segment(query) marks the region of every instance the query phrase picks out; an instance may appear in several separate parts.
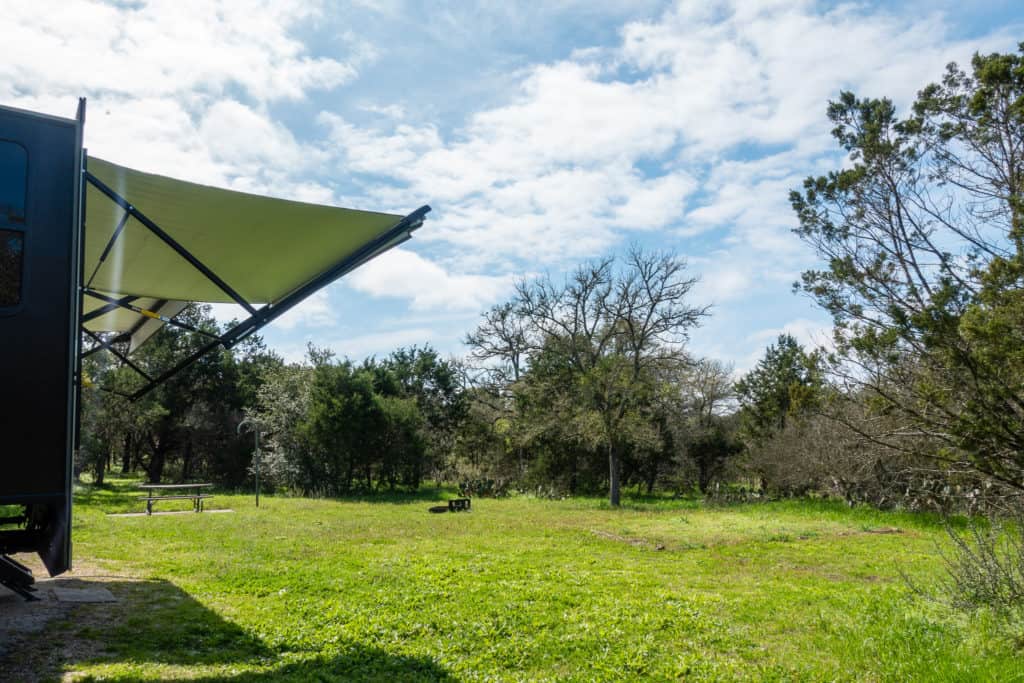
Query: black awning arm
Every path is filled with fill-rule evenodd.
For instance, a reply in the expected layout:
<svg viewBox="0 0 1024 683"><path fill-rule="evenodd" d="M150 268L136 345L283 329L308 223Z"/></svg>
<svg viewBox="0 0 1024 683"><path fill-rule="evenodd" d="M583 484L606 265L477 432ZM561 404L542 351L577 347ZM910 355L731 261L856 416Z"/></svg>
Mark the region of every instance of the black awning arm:
<svg viewBox="0 0 1024 683"><path fill-rule="evenodd" d="M265 305L248 318L226 332L216 341L211 342L184 359L133 394L132 399L140 398L196 361L220 344L227 350L300 303L313 293L364 263L387 247L396 246L410 238L412 232L422 226L425 216L431 209L428 205L424 205L400 220L384 233L284 297L278 303Z"/></svg>
<svg viewBox="0 0 1024 683"><path fill-rule="evenodd" d="M211 341L187 357L180 361L171 368L154 378L145 386L133 393L130 398L136 400L147 394L158 386L174 376L200 359L218 346L225 346L221 341Z"/></svg>
<svg viewBox="0 0 1024 683"><path fill-rule="evenodd" d="M118 223L112 235L104 249L90 277L85 286L89 288L108 256L111 250L123 231L131 214L126 210Z"/></svg>
<svg viewBox="0 0 1024 683"><path fill-rule="evenodd" d="M132 204L88 171L84 171L86 180L141 223L218 287L233 300L245 309L252 315L256 314L256 309L220 277Z"/></svg>
<svg viewBox="0 0 1024 683"><path fill-rule="evenodd" d="M98 346L89 350L90 354L102 349L110 352L129 367L148 381L152 382L153 378L129 359L127 356L121 353L112 346L112 341L106 341L101 338L90 330L83 330Z"/></svg>
<svg viewBox="0 0 1024 683"><path fill-rule="evenodd" d="M387 231L283 298L275 304L266 304L256 314L222 335L228 348L285 313L318 290L350 272L378 254L386 247L394 247L410 238L412 232L421 227L425 216L432 208L428 205L424 205L403 218Z"/></svg>
<svg viewBox="0 0 1024 683"><path fill-rule="evenodd" d="M126 337L131 338L150 320L144 316L139 318L137 322L128 330L124 332ZM165 298L157 301L150 309L158 312L162 307L169 302ZM165 316L169 318L173 318L173 316Z"/></svg>
<svg viewBox="0 0 1024 683"><path fill-rule="evenodd" d="M109 303L82 316L81 322L85 323L103 316L112 311L120 308L122 304L130 303L138 299L139 297L132 295L117 300L117 303Z"/></svg>
<svg viewBox="0 0 1024 683"><path fill-rule="evenodd" d="M88 288L83 288L83 293L96 299L107 302L109 306L126 309L148 318L158 320L166 324L208 337L222 343L223 338L186 323L178 321L154 311L137 306L122 299L117 299Z"/></svg>
<svg viewBox="0 0 1024 683"><path fill-rule="evenodd" d="M123 333L111 338L105 343L97 343L80 353L83 359L107 349L111 345L129 340L129 338ZM83 327L81 331L85 333L92 332Z"/></svg>

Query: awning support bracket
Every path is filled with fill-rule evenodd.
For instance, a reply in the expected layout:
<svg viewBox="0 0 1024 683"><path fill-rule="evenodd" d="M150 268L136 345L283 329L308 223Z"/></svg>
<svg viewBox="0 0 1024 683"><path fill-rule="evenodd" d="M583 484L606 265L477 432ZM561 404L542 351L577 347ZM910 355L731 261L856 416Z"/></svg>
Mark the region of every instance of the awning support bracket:
<svg viewBox="0 0 1024 683"><path fill-rule="evenodd" d="M123 231L131 214L126 210L118 223L110 239L104 249L94 270L85 286L90 288L92 283L108 256L111 250Z"/></svg>
<svg viewBox="0 0 1024 683"><path fill-rule="evenodd" d="M196 327L162 315L157 312L134 305L121 299L117 299L88 288L84 288L83 293L96 299L107 302L108 306L129 310L147 318L158 320L166 324L208 337L222 344L223 338Z"/></svg>

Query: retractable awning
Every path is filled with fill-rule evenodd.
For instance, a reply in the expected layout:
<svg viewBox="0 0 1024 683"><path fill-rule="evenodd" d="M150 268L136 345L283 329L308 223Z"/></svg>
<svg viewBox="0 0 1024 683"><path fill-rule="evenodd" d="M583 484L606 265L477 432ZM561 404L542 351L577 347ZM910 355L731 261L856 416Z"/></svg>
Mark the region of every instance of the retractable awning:
<svg viewBox="0 0 1024 683"><path fill-rule="evenodd" d="M85 174L87 183L85 212L83 329L95 343L84 355L108 349L128 363L128 358L95 332L117 332L117 341L128 341L128 356L164 324L180 324L172 319L191 302L239 304L250 316L203 349L208 351L219 344L228 348L302 301L314 291L409 238L430 208L425 206L406 216L317 205L216 188L141 172L90 156ZM196 355L156 378L144 374L149 383L139 395L196 359Z"/></svg>

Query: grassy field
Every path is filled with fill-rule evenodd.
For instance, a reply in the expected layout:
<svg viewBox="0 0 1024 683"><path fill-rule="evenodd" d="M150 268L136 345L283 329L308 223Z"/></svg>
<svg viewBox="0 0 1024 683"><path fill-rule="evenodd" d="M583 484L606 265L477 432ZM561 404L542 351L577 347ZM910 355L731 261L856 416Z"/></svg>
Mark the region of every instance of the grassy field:
<svg viewBox="0 0 1024 683"><path fill-rule="evenodd" d="M79 573L99 575L120 603L80 606L48 629L64 648L39 648L18 664L74 680L390 681L643 680L953 681L1024 680L1024 654L984 616L966 619L911 594L899 569L927 584L941 574L936 547L945 534L934 519L812 502L788 502L712 508L690 500L636 499L613 511L600 500L477 499L471 513L432 515L426 508L446 494L345 501L267 497L257 511L250 496L216 495L214 507L231 507L236 513L112 518L107 513L141 509L127 480L102 490L81 489L76 499L75 555Z"/></svg>

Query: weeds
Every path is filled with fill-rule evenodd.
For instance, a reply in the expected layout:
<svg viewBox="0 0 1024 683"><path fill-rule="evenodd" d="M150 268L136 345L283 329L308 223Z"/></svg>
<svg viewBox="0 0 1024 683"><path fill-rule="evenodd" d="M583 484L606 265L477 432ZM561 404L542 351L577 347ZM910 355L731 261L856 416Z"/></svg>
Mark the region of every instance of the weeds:
<svg viewBox="0 0 1024 683"><path fill-rule="evenodd" d="M945 527L952 542L952 552L941 552L948 576L946 591L953 606L969 611L988 607L1003 615L1020 614L1024 608L1024 510L1019 510L1011 518L986 521L974 518L968 522L964 531L959 531L950 526Z"/></svg>

